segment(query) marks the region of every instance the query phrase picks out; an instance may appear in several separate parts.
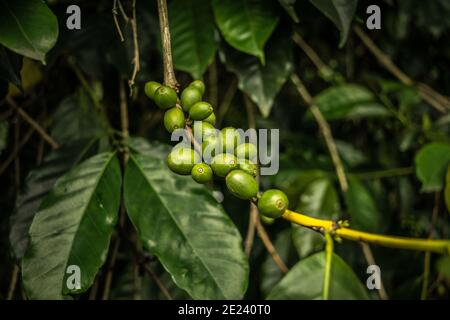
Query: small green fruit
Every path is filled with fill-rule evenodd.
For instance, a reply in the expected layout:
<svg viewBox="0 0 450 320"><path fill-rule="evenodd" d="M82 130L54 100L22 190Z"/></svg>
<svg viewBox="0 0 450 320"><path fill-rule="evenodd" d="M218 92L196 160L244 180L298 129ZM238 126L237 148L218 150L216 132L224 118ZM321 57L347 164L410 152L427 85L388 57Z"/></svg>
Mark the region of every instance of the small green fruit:
<svg viewBox="0 0 450 320"><path fill-rule="evenodd" d="M194 124L194 135L198 140L200 136L200 129L201 131L202 140L204 140L208 137L213 135L216 136L218 135L218 130L213 126L209 123L202 121L195 121Z"/></svg>
<svg viewBox="0 0 450 320"><path fill-rule="evenodd" d="M202 121L209 123L214 126L215 126L216 120L216 116L214 112L212 113Z"/></svg>
<svg viewBox="0 0 450 320"><path fill-rule="evenodd" d="M226 184L229 190L237 197L241 199L250 199L257 196L258 190L258 184L255 178L251 175L241 170L232 170L226 177Z"/></svg>
<svg viewBox="0 0 450 320"><path fill-rule="evenodd" d="M211 163L212 158L217 154L221 152L220 143L220 139L218 136L212 135L203 139L202 146L202 153L204 161L208 163Z"/></svg>
<svg viewBox="0 0 450 320"><path fill-rule="evenodd" d="M162 109L168 109L174 107L175 107L177 100L177 95L175 91L171 88L166 86L161 85L155 92L154 95L154 100L157 105Z"/></svg>
<svg viewBox="0 0 450 320"><path fill-rule="evenodd" d="M221 130L221 138L222 148L224 152L229 152L233 153L235 149L239 144L241 139L240 138L239 132L235 128L231 127L226 127Z"/></svg>
<svg viewBox="0 0 450 320"><path fill-rule="evenodd" d="M235 153L238 159L245 159L254 161L256 159L257 155L257 148L254 144L248 143L245 143L238 145L235 150Z"/></svg>
<svg viewBox="0 0 450 320"><path fill-rule="evenodd" d="M258 172L258 168L256 164L255 164L249 160L245 159L238 159L239 169L240 169L250 174L255 177L256 177Z"/></svg>
<svg viewBox="0 0 450 320"><path fill-rule="evenodd" d="M195 88L201 93L202 97L205 91L205 87L204 83L200 80L193 80L195 81L191 82L189 86L195 87Z"/></svg>
<svg viewBox="0 0 450 320"><path fill-rule="evenodd" d="M161 84L157 82L153 81L149 81L145 84L144 89L144 91L147 96L151 99L154 99L154 95L156 91L160 86L161 88Z"/></svg>
<svg viewBox="0 0 450 320"><path fill-rule="evenodd" d="M279 190L275 189L269 189L263 193L258 201L258 206L259 212L263 215L267 217L273 218L277 218L283 215L283 214L289 205L289 201L285 193Z"/></svg>
<svg viewBox="0 0 450 320"><path fill-rule="evenodd" d="M192 169L196 163L200 163L200 155L191 148L185 147L180 146L175 148L171 151L167 157L167 163L169 168L174 172L181 175L187 175L191 174Z"/></svg>
<svg viewBox="0 0 450 320"><path fill-rule="evenodd" d="M263 223L267 225L270 225L274 223L275 221L275 219L269 217L263 216L265 215L260 215L260 218Z"/></svg>
<svg viewBox="0 0 450 320"><path fill-rule="evenodd" d="M212 170L210 166L204 163L199 163L201 164L196 164L192 169L191 173L193 180L194 180L199 183L203 184L208 182L212 180L213 176L213 174Z"/></svg>
<svg viewBox="0 0 450 320"><path fill-rule="evenodd" d="M207 118L213 111L213 108L209 103L205 102L196 102L189 110L189 114L191 119L196 120L203 120Z"/></svg>
<svg viewBox="0 0 450 320"><path fill-rule="evenodd" d="M164 117L164 125L167 130L171 133L175 130L180 128L184 128L185 123L185 119L183 111L176 107L173 107L165 112Z"/></svg>
<svg viewBox="0 0 450 320"><path fill-rule="evenodd" d="M236 158L233 154L222 153L217 155L212 159L211 166L213 171L217 176L224 177L231 171L238 168L237 158Z"/></svg>
<svg viewBox="0 0 450 320"><path fill-rule="evenodd" d="M188 112L191 107L196 103L201 101L202 97L202 95L198 89L192 86L188 86L188 87L184 89L181 95L181 103L182 107L185 112Z"/></svg>

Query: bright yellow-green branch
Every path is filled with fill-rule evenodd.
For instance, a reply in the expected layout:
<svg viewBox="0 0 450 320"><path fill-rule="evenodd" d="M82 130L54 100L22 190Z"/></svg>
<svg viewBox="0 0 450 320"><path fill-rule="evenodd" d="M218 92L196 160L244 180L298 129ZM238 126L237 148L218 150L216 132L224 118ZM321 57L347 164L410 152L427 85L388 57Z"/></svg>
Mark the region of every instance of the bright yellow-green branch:
<svg viewBox="0 0 450 320"><path fill-rule="evenodd" d="M314 218L287 209L283 216L283 218L301 226L307 227L323 233L326 232L331 232L334 236L349 240L365 242L388 247L413 250L432 252L441 254L450 255L450 240L438 240L390 236L369 233L350 229L350 228L340 226L339 224L333 221Z"/></svg>

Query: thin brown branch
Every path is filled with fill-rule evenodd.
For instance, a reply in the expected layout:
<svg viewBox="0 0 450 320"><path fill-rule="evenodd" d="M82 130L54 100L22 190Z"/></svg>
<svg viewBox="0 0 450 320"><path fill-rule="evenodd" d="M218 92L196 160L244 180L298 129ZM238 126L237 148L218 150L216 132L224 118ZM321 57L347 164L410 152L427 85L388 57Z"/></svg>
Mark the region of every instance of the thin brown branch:
<svg viewBox="0 0 450 320"><path fill-rule="evenodd" d="M320 111L320 109L314 104L313 99L304 85L300 78L294 73L291 77L292 81L296 87L300 95L311 111L315 119L324 138L335 168L341 190L346 193L348 189L348 183L343 164L339 155L329 126L327 122Z"/></svg>
<svg viewBox="0 0 450 320"><path fill-rule="evenodd" d="M120 107L120 112L121 124L122 138L124 142L123 159L123 167L127 163L129 155L128 147L129 131L129 124L128 109L126 93L125 87L123 81L119 79L119 85Z"/></svg>
<svg viewBox="0 0 450 320"><path fill-rule="evenodd" d="M238 83L237 78L233 78L233 79L228 88L226 92L218 109L217 119L216 123L219 128L223 120L231 105L231 103L234 98L237 91L238 85Z"/></svg>
<svg viewBox="0 0 450 320"><path fill-rule="evenodd" d="M135 81L137 74L140 70L140 55L139 50L138 31L137 27L136 8L136 0L132 0L132 19L130 20L131 24L132 31L133 37L133 49L134 47L133 53L134 51L132 63L134 67L133 68L133 72L131 78L128 83L129 85L130 91L130 95L131 97L133 93L133 89Z"/></svg>
<svg viewBox="0 0 450 320"><path fill-rule="evenodd" d="M364 242L360 242L361 247L366 261L368 265L376 265L376 262L369 244ZM378 291L379 295L382 300L388 300L389 298L384 286L383 281L380 281L380 290Z"/></svg>
<svg viewBox="0 0 450 320"><path fill-rule="evenodd" d="M59 144L43 129L41 125L37 122L30 116L20 107L16 104L16 103L11 97L7 97L6 100L9 105L16 111L18 115L34 128L50 146L54 149L55 149L59 148Z"/></svg>
<svg viewBox="0 0 450 320"><path fill-rule="evenodd" d="M170 34L168 13L166 0L157 0L161 35L163 54L164 80L164 84L172 88L177 91L179 85L176 79L173 66L172 57L171 43Z"/></svg>
<svg viewBox="0 0 450 320"><path fill-rule="evenodd" d="M12 272L11 279L9 287L7 296L7 300L11 300L13 299L15 290L17 285L19 272L20 270L19 268L15 263Z"/></svg>
<svg viewBox="0 0 450 320"><path fill-rule="evenodd" d="M111 252L111 254L107 269L107 273L106 275L104 289L102 295L102 300L108 300L110 295L110 290L111 288L114 269L115 264L117 257L120 244L121 241L119 236L117 234L114 240L114 246Z"/></svg>
<svg viewBox="0 0 450 320"><path fill-rule="evenodd" d="M300 34L296 32L293 36L292 38L295 43L302 49L311 61L319 71L326 70L331 70L322 60L314 50L303 38Z"/></svg>
<svg viewBox="0 0 450 320"><path fill-rule="evenodd" d="M140 275L140 267L138 263L134 263L133 266L133 300L142 300L141 292L142 288L142 283Z"/></svg>
<svg viewBox="0 0 450 320"><path fill-rule="evenodd" d="M113 7L112 12L115 25L117 31L119 35L121 42L124 42L125 38L124 40L123 34L118 21L118 17L117 17L119 14L118 9L117 0L114 0L113 5Z"/></svg>
<svg viewBox="0 0 450 320"><path fill-rule="evenodd" d="M142 265L144 269L149 275L153 280L158 287L166 298L168 300L173 300L172 296L159 278L156 274L148 264L149 263L146 263Z"/></svg>
<svg viewBox="0 0 450 320"><path fill-rule="evenodd" d="M406 85L411 86L415 86L417 87L422 98L437 110L444 113L450 108L450 98L444 96L425 84L417 83L396 66L387 54L384 53L373 41L359 26L355 26L354 30L363 43L376 58L381 65L383 66L401 82Z"/></svg>
<svg viewBox="0 0 450 320"><path fill-rule="evenodd" d="M98 273L90 290L88 299L91 300L96 300L99 286L99 281L101 274L101 270L100 273Z"/></svg>
<svg viewBox="0 0 450 320"><path fill-rule="evenodd" d="M15 159L18 155L20 151L29 140L35 130L35 128L34 127L30 127L22 139L19 144L19 147L11 153L4 163L0 165L0 177L4 172Z"/></svg>
<svg viewBox="0 0 450 320"><path fill-rule="evenodd" d="M290 270L288 268L279 255L271 241L265 229L260 220L259 216L257 216L256 223L256 228L258 235L261 240L274 261L277 265L280 270L284 273L286 273Z"/></svg>

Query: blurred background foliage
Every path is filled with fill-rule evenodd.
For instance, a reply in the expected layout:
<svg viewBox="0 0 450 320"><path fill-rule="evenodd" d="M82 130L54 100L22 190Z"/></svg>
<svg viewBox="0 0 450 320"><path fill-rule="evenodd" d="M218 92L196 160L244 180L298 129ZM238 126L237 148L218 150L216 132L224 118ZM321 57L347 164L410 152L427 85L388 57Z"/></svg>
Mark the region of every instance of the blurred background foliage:
<svg viewBox="0 0 450 320"><path fill-rule="evenodd" d="M405 85L380 65L351 27L358 24L389 58L412 79L425 83L443 95L450 95L450 2L445 0L376 1L382 12L382 30L365 30L366 8L374 1L264 0L170 0L169 10L174 66L182 89L193 79L201 79L207 84L206 97L215 107L220 125L247 128L254 120L257 128L280 128L280 170L276 176L262 177L262 188L277 187L288 193L292 209L315 217L350 220L352 228L373 232L418 237L449 238L450 174L450 117L447 109L439 111L424 100L416 85ZM25 212L16 219L31 222L32 213L58 177L79 161L105 148L108 143L102 135L108 128L106 118L114 129L120 127L119 102L119 82L131 79L134 51L132 30L118 13L118 19L125 41L121 41L111 13L113 0L78 1L50 0L47 7L36 7L42 19L30 36L53 38L56 42L30 48L13 31L0 34L0 165L1 169L0 218L0 297L5 298L16 256L21 256L21 245L11 248L10 237L28 232L26 228L14 228L13 210ZM321 276L323 237L308 229L292 226L285 220L266 227L281 257L292 271L284 278L257 236L250 257L250 278L246 298L318 298L322 285L313 280ZM156 1L137 1L136 5L140 66L129 103L130 133L153 141L171 143L161 121L164 113L144 96L143 85L148 80L162 81L163 71ZM389 298L417 298L421 296L424 271L424 253L403 251L372 246L373 254L381 270L384 285ZM377 294L351 285L359 280L365 285L367 264L359 244L345 241L336 245L336 252L344 261L334 259L333 280L348 287L334 293L337 298L378 298ZM292 73L300 76L330 126L349 178L349 190L345 195L340 190L332 161L314 118L291 80ZM430 298L444 299L450 296L450 258L432 255L428 292ZM129 252L119 252L119 267L111 292L111 298L133 298L133 270ZM11 98L43 126L60 145L69 146L73 156L57 157L50 147L5 101ZM248 227L249 203L232 197L218 180L213 189L224 193L224 207L244 238ZM81 7L81 30L67 30L66 9L72 3ZM152 281L143 273L141 298L165 298ZM176 287L160 265L154 260L153 266L174 297L183 298L188 296ZM317 54L323 65L319 69L293 38L296 33ZM131 1L123 0L124 12L131 15ZM80 140L96 138L95 143L78 145ZM5 15L5 0L0 0L0 16ZM50 161L58 161L56 166L42 170ZM7 19L0 19L0 30L4 30ZM355 274L346 272L349 265Z"/></svg>

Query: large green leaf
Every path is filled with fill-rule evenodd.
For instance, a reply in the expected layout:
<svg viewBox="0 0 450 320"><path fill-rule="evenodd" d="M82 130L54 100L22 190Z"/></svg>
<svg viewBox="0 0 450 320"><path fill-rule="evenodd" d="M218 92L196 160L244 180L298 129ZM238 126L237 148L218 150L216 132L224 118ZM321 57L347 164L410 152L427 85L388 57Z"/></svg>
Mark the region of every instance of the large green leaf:
<svg viewBox="0 0 450 320"><path fill-rule="evenodd" d="M126 169L124 187L124 198L128 214L140 237L145 248L156 255L179 287L185 290L195 299L238 299L243 297L248 284L248 262L242 247L242 240L238 231L224 211L206 188L197 184L189 177L182 177L169 172L163 159L148 154L131 155Z"/></svg>
<svg viewBox="0 0 450 320"><path fill-rule="evenodd" d="M447 168L450 163L450 145L448 144L435 142L426 145L416 154L415 159L416 174L418 178L422 183L421 192L430 192L442 190L445 180L445 175Z"/></svg>
<svg viewBox="0 0 450 320"><path fill-rule="evenodd" d="M264 117L268 117L275 98L281 88L288 78L293 69L291 43L289 37L281 35L272 39L268 44L267 49L267 60L265 66L261 65L257 59L253 57L244 55L233 50L224 50L221 54L221 60L225 63L228 70L236 74L239 80L239 88L243 91L256 103Z"/></svg>
<svg viewBox="0 0 450 320"><path fill-rule="evenodd" d="M39 0L16 0L12 1L4 0L0 0L0 43L17 53L44 62L46 53L53 47L56 42L58 34L58 25L56 17L50 10L44 2Z"/></svg>
<svg viewBox="0 0 450 320"><path fill-rule="evenodd" d="M41 203L55 183L57 179L67 172L71 168L88 157L94 155L98 148L97 139L86 139L77 141L67 145L64 145L58 149L52 152L46 157L41 165L29 173L25 181L25 188L19 195L16 201L14 212L11 214L10 223L10 231L9 238L12 249L16 258L20 260L23 256L28 245L28 232L34 217Z"/></svg>
<svg viewBox="0 0 450 320"><path fill-rule="evenodd" d="M22 66L22 57L10 51L4 47L0 45L0 78L15 85L20 88L21 86L21 77L20 73Z"/></svg>
<svg viewBox="0 0 450 320"><path fill-rule="evenodd" d="M323 276L325 264L325 253L322 251L302 260L295 265L269 294L268 299L275 300L300 300L321 299L322 294ZM347 300L360 299L369 299L368 293L350 267L338 256L338 255L333 254L331 271L330 294L330 299L343 299Z"/></svg>
<svg viewBox="0 0 450 320"><path fill-rule="evenodd" d="M42 203L33 221L30 231L30 244L22 263L22 272L24 287L29 298L34 299L63 299L69 295L84 292L91 286L99 269L106 259L111 236L118 217L118 212L120 201L121 177L120 165L115 153L103 153L89 159L73 169L57 181L50 193ZM69 289L66 283L68 275L67 268L73 265L78 266L81 272L80 289Z"/></svg>
<svg viewBox="0 0 450 320"><path fill-rule="evenodd" d="M226 41L232 46L238 50L255 56L259 58L264 65L265 59L264 51L263 49L266 42L278 23L277 11L273 7L273 2L270 0L212 0L212 4L216 21L218 26Z"/></svg>
<svg viewBox="0 0 450 320"><path fill-rule="evenodd" d="M261 266L261 283L260 281L261 290L266 296L272 289L282 278L284 274L279 267L274 261L271 255L267 253L264 261ZM277 235L274 242L274 246L281 258L286 264L289 258L289 254L292 248L291 233L291 229L285 229Z"/></svg>
<svg viewBox="0 0 450 320"><path fill-rule="evenodd" d="M382 225L382 218L381 214L377 208L374 198L368 189L356 178L349 178L349 187L348 191L345 195L345 199L351 220L351 225L353 228L370 232L379 232Z"/></svg>
<svg viewBox="0 0 450 320"><path fill-rule="evenodd" d="M375 101L375 96L368 90L360 85L350 84L343 85L335 86L320 92L314 99L315 103L321 111L324 116L327 120L348 119L370 117L390 116L390 114L387 109Z"/></svg>
<svg viewBox="0 0 450 320"><path fill-rule="evenodd" d="M169 15L173 53L173 61L176 68L183 71L189 72L193 78L200 79L207 68L214 58L217 47L214 34L215 30L214 20L209 1L195 0L174 0L169 5Z"/></svg>
<svg viewBox="0 0 450 320"><path fill-rule="evenodd" d="M342 47L345 43L347 39L353 17L354 17L358 1L359 0L309 0L315 6L327 17L333 22L340 31L340 42L339 46Z"/></svg>

